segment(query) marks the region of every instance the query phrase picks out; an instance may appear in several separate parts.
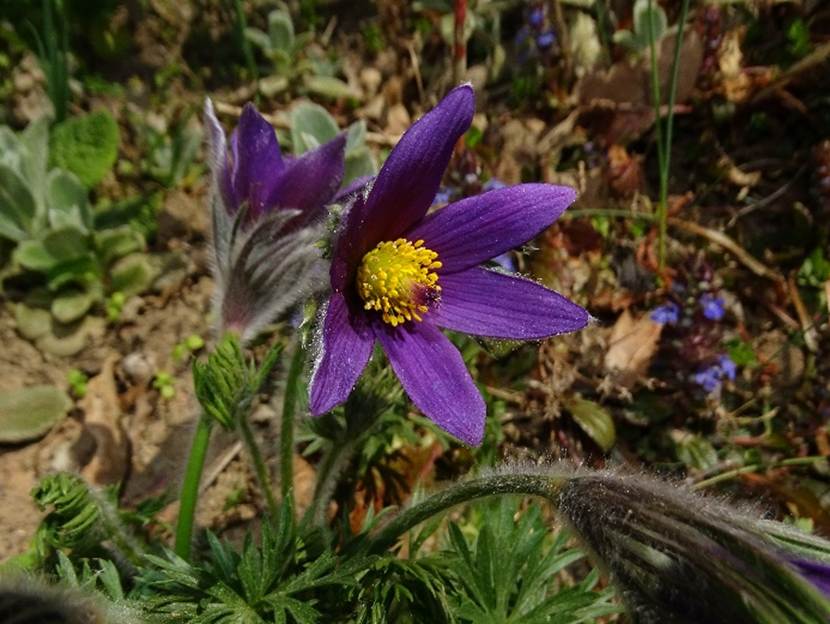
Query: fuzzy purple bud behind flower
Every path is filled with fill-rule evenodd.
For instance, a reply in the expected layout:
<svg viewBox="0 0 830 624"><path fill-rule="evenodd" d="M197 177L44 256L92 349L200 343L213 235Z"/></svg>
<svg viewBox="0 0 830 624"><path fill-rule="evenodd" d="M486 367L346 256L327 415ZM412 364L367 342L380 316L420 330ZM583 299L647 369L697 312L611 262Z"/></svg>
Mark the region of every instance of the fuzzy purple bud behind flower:
<svg viewBox="0 0 830 624"><path fill-rule="evenodd" d="M571 188L541 184L523 184L460 200L427 216L456 142L471 125L475 107L472 87L464 85L451 91L442 101L406 132L389 156L367 194L357 197L346 213L334 247L330 276L332 292L325 313L319 353L310 385L310 409L317 416L345 401L369 360L375 343L379 342L402 385L416 406L439 426L471 446L482 442L486 407L457 350L438 328L494 338L533 340L580 329L589 322L589 314L577 304L531 281L487 270L479 265L530 240L554 221L577 196Z"/></svg>
<svg viewBox="0 0 830 624"><path fill-rule="evenodd" d="M315 244L322 234L320 225L326 206L335 196L343 178L345 138L342 134L331 141L296 158L283 157L274 130L251 104L246 105L228 144L225 134L215 115L212 103L207 99L205 106L205 123L208 130L212 184L210 201L213 229L214 277L216 281L215 305L219 332L235 331L245 340L251 339L268 323L297 303L324 274L320 253Z"/></svg>

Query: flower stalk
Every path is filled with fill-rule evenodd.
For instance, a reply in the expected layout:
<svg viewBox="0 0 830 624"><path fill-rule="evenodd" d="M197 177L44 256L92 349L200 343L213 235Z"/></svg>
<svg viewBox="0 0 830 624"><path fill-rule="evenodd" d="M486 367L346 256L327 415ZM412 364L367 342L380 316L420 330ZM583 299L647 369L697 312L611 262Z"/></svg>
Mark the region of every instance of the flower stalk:
<svg viewBox="0 0 830 624"><path fill-rule="evenodd" d="M241 437L250 455L259 486L263 493L270 517L274 518L278 517L279 509L275 497L268 469L256 441L248 419L248 413L244 413L239 416L238 423L238 429Z"/></svg>
<svg viewBox="0 0 830 624"><path fill-rule="evenodd" d="M203 415L198 419L186 467L180 497L180 506L177 521L174 550L177 555L186 560L190 557L195 511L199 494L199 489L212 429L212 421L208 416Z"/></svg>
<svg viewBox="0 0 830 624"><path fill-rule="evenodd" d="M305 351L302 344L298 341L288 370L283 405L281 421L280 448L280 468L281 494L284 502L290 499L293 509L293 465L294 443L294 423L298 400L300 395L300 388L301 376L305 360Z"/></svg>

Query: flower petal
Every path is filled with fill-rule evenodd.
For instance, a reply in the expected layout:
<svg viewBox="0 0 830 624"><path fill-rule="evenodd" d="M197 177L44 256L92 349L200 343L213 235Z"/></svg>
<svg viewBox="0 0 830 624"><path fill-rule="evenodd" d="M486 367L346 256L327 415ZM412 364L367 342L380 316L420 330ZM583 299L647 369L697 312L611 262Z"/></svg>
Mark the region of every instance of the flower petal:
<svg viewBox="0 0 830 624"><path fill-rule="evenodd" d="M232 137L233 168L232 177L233 185L237 198L241 202L248 201L251 214L256 215L264 210L266 200L274 185L281 176L284 164L274 129L257 111L253 104L245 104L237 129Z"/></svg>
<svg viewBox="0 0 830 624"><path fill-rule="evenodd" d="M445 328L470 334L495 338L523 340L533 340L578 330L586 326L590 318L586 310L559 294L530 280L506 275L481 268L474 268L461 272L440 276L438 283L442 288L440 302L436 308L427 313L429 322Z"/></svg>
<svg viewBox="0 0 830 624"><path fill-rule="evenodd" d="M276 207L283 209L297 209L304 213L305 217L312 218L332 199L340 185L344 172L344 154L346 138L344 134L340 134L332 140L286 163L283 172L271 189L264 203L264 210L270 210Z"/></svg>
<svg viewBox="0 0 830 624"><path fill-rule="evenodd" d="M385 326L376 330L376 334L400 382L414 404L429 418L446 431L469 445L476 446L482 442L486 409L483 399L474 384L459 352L437 327L425 322L419 323L409 322L395 328Z"/></svg>
<svg viewBox="0 0 830 624"><path fill-rule="evenodd" d="M315 365L310 384L310 410L313 415L321 415L345 401L364 369L372 352L374 341L373 332L361 314L352 314L344 297L336 293L331 295L325 315L321 344L321 351Z"/></svg>
<svg viewBox="0 0 830 624"><path fill-rule="evenodd" d="M363 254L382 240L393 240L422 218L432 203L457 141L470 126L475 110L474 95L471 85L463 85L454 89L436 106L406 131L383 165L372 187L367 200L359 212L352 210L349 215L348 236L358 231Z"/></svg>
<svg viewBox="0 0 830 624"><path fill-rule="evenodd" d="M411 240L424 239L426 247L436 251L443 266L440 273L450 273L473 267L527 242L556 220L576 198L576 191L570 187L541 184L523 184L507 188L499 189L458 201L428 216L405 236Z"/></svg>

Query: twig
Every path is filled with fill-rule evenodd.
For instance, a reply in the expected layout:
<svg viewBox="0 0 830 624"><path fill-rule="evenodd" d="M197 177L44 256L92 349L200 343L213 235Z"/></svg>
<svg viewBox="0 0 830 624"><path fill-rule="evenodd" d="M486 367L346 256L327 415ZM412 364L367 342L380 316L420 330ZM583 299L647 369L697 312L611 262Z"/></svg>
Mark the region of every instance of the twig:
<svg viewBox="0 0 830 624"><path fill-rule="evenodd" d="M766 464L762 463L752 464L729 470L718 475L700 481L691 487L695 491L721 482L730 480L743 474L752 473L760 470L794 466L811 465L820 461L825 461L828 459L823 456L810 456L806 457L791 458Z"/></svg>
<svg viewBox="0 0 830 624"><path fill-rule="evenodd" d="M454 0L454 35L453 58L453 83L456 85L462 82L466 74L466 51L465 28L467 5L467 0Z"/></svg>
<svg viewBox="0 0 830 624"><path fill-rule="evenodd" d="M779 283L786 282L783 276L765 265L752 256L730 237L722 232L701 226L696 223L675 218L669 218L668 222L673 226L690 233L701 236L731 252L735 257L751 271L757 275Z"/></svg>
<svg viewBox="0 0 830 624"><path fill-rule="evenodd" d="M754 104L773 95L788 84L799 75L815 68L830 59L830 41L819 46L811 53L790 67L785 73L780 76L772 83L757 93L751 101Z"/></svg>
<svg viewBox="0 0 830 624"><path fill-rule="evenodd" d="M805 344L810 351L814 353L818 352L818 336L816 331L815 324L810 318L799 292L797 284L794 275L790 275L787 283L790 296L801 326L802 333L804 338Z"/></svg>
<svg viewBox="0 0 830 624"><path fill-rule="evenodd" d="M407 47L409 54L416 83L421 103L425 103L425 93L421 74L418 56L411 41L407 43Z"/></svg>
<svg viewBox="0 0 830 624"><path fill-rule="evenodd" d="M243 446L241 441L237 441L219 458L214 463L208 471L206 475L202 480L199 490L200 494L205 492L216 480L232 461L238 456L241 451Z"/></svg>
<svg viewBox="0 0 830 624"><path fill-rule="evenodd" d="M565 76L569 79L573 76L573 65L569 40L569 34L565 20L560 0L551 0L551 5L553 16L558 38L560 43L559 48L565 68Z"/></svg>

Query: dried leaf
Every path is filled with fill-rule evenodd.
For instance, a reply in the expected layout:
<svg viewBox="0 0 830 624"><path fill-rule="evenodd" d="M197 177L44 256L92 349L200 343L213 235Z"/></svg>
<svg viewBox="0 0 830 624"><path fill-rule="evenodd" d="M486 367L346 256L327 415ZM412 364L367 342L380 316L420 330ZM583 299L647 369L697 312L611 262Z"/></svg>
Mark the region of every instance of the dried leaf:
<svg viewBox="0 0 830 624"><path fill-rule="evenodd" d="M605 368L610 372L618 373L625 379L631 382L645 375L649 365L657 349L663 325L655 322L647 315L635 319L629 311L625 310L619 317L612 330L609 342L610 345L604 359ZM629 384L624 381L625 386Z"/></svg>

